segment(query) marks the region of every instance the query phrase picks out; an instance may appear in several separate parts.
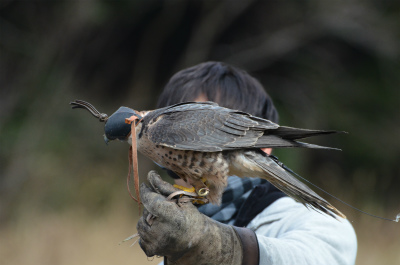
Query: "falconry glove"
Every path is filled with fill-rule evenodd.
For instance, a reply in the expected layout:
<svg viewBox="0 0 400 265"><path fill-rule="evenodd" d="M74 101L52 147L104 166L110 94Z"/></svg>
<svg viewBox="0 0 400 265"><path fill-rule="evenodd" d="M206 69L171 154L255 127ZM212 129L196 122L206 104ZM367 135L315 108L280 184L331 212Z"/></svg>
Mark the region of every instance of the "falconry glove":
<svg viewBox="0 0 400 265"><path fill-rule="evenodd" d="M168 199L167 196L178 190L168 183L164 182L156 172L152 171L147 175L150 186L142 184L140 188L141 197L144 207L144 212L137 225L137 228L140 239L139 244L148 257L156 255L165 256L165 264L169 265L186 264L212 265L213 264L254 265L259 263L258 243L254 232L249 229L230 226L218 222L200 213L190 200L183 198L177 203Z"/></svg>

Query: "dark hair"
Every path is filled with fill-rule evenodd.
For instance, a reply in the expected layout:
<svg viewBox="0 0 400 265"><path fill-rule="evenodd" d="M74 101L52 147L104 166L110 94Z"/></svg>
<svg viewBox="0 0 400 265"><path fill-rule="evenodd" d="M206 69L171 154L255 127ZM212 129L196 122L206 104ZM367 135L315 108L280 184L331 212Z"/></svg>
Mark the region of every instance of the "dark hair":
<svg viewBox="0 0 400 265"><path fill-rule="evenodd" d="M278 113L270 97L259 82L245 71L221 62L206 62L180 71L173 76L166 85L162 93L159 98L157 106L158 108L189 101L193 101L200 96L204 96L210 101L216 102L221 106L246 112L256 116L270 120L274 122L278 122Z"/></svg>

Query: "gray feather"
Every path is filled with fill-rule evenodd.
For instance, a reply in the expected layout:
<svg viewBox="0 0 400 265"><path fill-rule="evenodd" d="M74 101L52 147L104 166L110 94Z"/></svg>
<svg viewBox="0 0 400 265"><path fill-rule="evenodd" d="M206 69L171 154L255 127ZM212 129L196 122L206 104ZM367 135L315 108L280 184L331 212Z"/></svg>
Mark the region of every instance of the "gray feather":
<svg viewBox="0 0 400 265"><path fill-rule="evenodd" d="M317 194L305 184L299 180L294 176L285 170L280 166L271 158L260 153L254 152L246 152L245 157L255 163L266 172L265 178L272 184L279 189L288 195L306 206L322 212L336 218L336 215L346 218L343 214L328 202Z"/></svg>

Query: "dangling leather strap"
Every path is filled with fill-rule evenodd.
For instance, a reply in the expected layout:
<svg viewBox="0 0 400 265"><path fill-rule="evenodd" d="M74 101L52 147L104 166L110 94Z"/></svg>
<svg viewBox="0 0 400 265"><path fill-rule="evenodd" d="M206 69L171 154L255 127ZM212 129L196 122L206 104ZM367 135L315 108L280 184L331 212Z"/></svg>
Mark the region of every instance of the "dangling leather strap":
<svg viewBox="0 0 400 265"><path fill-rule="evenodd" d="M128 190L130 197L138 203L139 209L139 214L140 216L141 208L141 204L139 188L139 179L138 168L137 153L136 132L136 119L139 119L135 116L130 116L132 117L125 119L125 123L131 124L131 126L132 148L130 148L129 155L129 169L127 179L127 184ZM134 197L131 193L129 184L131 175L131 169L133 169L134 181L135 191L137 198Z"/></svg>

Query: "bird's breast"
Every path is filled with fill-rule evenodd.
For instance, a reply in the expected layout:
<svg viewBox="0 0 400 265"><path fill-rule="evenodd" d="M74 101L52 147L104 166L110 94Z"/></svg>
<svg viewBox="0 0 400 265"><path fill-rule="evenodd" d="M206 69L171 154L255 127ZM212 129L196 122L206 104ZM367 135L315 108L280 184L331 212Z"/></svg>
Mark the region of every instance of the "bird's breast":
<svg viewBox="0 0 400 265"><path fill-rule="evenodd" d="M138 151L158 164L173 171L179 175L184 175L188 176L191 175L197 178L207 175L219 174L220 171L226 173L228 166L227 162L222 152L203 152L192 150L178 150L171 147L160 145L154 143L144 136L137 140Z"/></svg>

